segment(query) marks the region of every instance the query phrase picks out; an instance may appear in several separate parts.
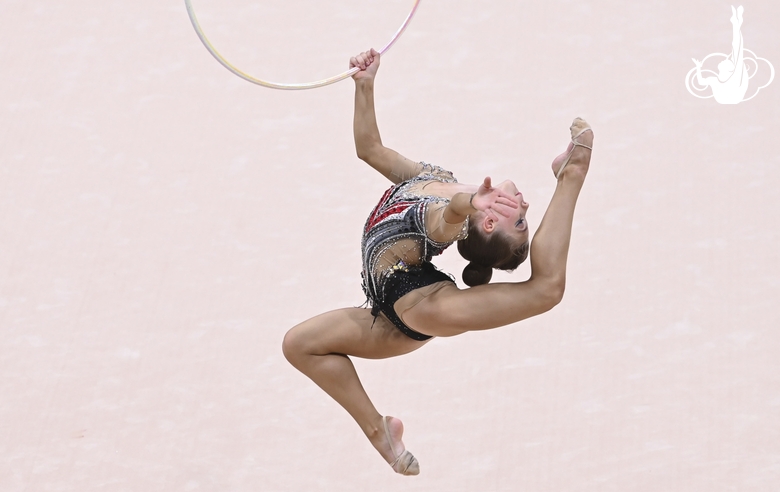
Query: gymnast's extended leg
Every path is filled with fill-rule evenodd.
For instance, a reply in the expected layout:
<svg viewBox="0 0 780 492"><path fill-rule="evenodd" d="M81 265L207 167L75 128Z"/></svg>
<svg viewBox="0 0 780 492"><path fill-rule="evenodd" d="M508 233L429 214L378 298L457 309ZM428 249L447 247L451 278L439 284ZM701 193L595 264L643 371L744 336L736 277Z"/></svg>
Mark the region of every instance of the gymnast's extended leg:
<svg viewBox="0 0 780 492"><path fill-rule="evenodd" d="M569 152L573 150L570 161L557 183L556 189L542 221L532 241L530 255L532 274L526 282L486 284L463 290L451 285L438 291L404 312L404 297L396 303L396 312L403 312L402 318L406 324L416 331L433 336L451 336L468 331L488 329L506 325L546 312L560 302L565 286L567 257L569 249L575 206L590 163L591 149L570 144L569 149L552 163L553 173L557 172ZM579 142L592 148L593 131L587 131L578 138ZM572 130L572 136L587 125L583 120L575 120Z"/></svg>
<svg viewBox="0 0 780 492"><path fill-rule="evenodd" d="M362 385L351 361L347 355L370 359L382 359L409 353L424 345L427 341L416 341L404 335L381 316L375 320L368 309L346 308L325 313L303 322L288 331L283 342L283 352L290 363L311 379L343 407L356 421L367 437L388 463L392 463L405 450L402 441L403 425L399 419L388 417L387 424L392 443L387 441L382 417L371 402ZM415 460L406 474L416 474L419 470ZM402 473L405 465L401 462L393 468Z"/></svg>

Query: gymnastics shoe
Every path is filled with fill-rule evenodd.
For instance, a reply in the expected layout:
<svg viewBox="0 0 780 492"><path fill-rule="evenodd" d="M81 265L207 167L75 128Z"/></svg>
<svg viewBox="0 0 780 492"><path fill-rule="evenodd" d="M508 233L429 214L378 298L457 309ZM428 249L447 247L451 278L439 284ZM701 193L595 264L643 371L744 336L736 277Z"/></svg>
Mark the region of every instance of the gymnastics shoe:
<svg viewBox="0 0 780 492"><path fill-rule="evenodd" d="M396 473L399 473L405 475L418 475L420 470L418 462L414 456L404 448L400 454L397 454L392 441L388 425L388 421L385 415L382 420L386 437L391 449L394 459L394 460L390 465Z"/></svg>
<svg viewBox="0 0 780 492"><path fill-rule="evenodd" d="M570 129L572 137L570 146L562 164L556 173L556 179L560 179L566 166L567 166L574 151L577 146L583 147L587 149L592 150L591 146L582 143L577 140L581 135L587 131L593 131L586 121L578 117L574 119ZM560 157L554 159L557 161Z"/></svg>

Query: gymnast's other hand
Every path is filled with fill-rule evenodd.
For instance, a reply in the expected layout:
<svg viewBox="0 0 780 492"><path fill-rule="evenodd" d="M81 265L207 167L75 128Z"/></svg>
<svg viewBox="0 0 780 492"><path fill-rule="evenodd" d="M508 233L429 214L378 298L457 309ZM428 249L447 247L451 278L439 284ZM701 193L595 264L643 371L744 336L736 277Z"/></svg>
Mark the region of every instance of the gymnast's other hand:
<svg viewBox="0 0 780 492"><path fill-rule="evenodd" d="M352 76L355 81L374 79L380 64L380 54L372 48L369 51L363 52L355 56L350 59L350 69L356 67L361 69Z"/></svg>
<svg viewBox="0 0 780 492"><path fill-rule="evenodd" d="M495 220L496 218L495 213L508 217L512 216L513 211L519 207L519 205L515 198L509 194L497 188L492 188L491 177L485 177L484 181L479 187L477 192L472 196L471 203L472 207L477 210L485 212L488 216Z"/></svg>

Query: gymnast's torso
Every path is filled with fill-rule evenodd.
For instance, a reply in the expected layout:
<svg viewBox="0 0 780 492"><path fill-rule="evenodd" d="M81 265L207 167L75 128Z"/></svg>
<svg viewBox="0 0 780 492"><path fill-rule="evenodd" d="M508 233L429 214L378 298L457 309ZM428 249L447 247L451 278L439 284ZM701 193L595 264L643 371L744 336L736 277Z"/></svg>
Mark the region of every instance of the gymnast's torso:
<svg viewBox="0 0 780 492"><path fill-rule="evenodd" d="M387 292L388 280L394 275L417 271L424 267L429 271L432 267L429 263L433 256L440 254L455 241L465 238L468 230L468 220L460 224L448 224L443 219L443 211L452 196L467 185L460 185L450 171L425 163L420 163L418 174L395 185L386 191L369 216L364 227L361 246L363 266L362 273L364 290L372 306L381 306L389 300L395 301L400 296Z"/></svg>

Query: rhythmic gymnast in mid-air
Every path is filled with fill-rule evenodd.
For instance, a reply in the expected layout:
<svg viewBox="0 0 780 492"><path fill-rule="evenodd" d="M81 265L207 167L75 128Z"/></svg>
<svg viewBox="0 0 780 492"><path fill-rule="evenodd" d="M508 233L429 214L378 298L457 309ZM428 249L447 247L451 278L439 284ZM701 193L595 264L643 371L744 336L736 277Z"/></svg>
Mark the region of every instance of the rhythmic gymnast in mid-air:
<svg viewBox="0 0 780 492"><path fill-rule="evenodd" d="M488 176L481 185L460 184L450 171L422 162L413 161L382 145L374 111L374 80L380 64L380 54L373 50L352 57L349 65L360 69L352 76L356 84L354 134L357 155L393 183L369 215L362 236L363 288L373 309L350 307L324 313L291 328L283 340L283 352L291 364L311 379L341 405L356 421L372 444L398 474L418 475L419 463L402 443L403 425L398 418L380 415L365 392L349 356L376 359L398 356L417 350L435 337L446 337L508 325L548 311L561 301L565 284L566 266L576 202L589 167L594 132L578 117L571 126L571 140L566 151L552 161L552 170L558 185L531 243L526 215L528 204L514 183L508 180L494 185ZM459 289L451 277L435 268L429 261L457 240L459 253L469 261L462 278L470 288ZM524 282L489 284L493 268L513 270L530 255L532 275Z"/></svg>

